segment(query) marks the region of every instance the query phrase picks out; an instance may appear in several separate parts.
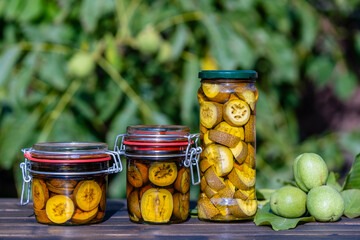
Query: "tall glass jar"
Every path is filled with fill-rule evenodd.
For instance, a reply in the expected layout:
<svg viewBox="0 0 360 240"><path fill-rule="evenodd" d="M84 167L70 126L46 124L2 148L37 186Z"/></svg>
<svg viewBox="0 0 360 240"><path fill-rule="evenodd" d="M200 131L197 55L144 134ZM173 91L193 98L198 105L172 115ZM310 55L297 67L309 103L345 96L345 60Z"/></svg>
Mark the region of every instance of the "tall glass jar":
<svg viewBox="0 0 360 240"><path fill-rule="evenodd" d="M200 220L217 221L234 221L250 219L254 216L257 210L257 202L255 192L255 168L256 134L255 124L256 120L256 104L258 97L258 92L255 86L257 75L256 71L202 71L198 74L201 79L201 86L198 91L198 98L200 106L200 116L201 146L203 150L200 159L201 181L200 193L198 203L198 216Z"/></svg>
<svg viewBox="0 0 360 240"><path fill-rule="evenodd" d="M194 179L193 170L198 169L198 161L201 148L196 145L200 134L190 134L190 130L187 126L171 125L138 125L136 126L129 126L126 134L119 135L115 144L115 148L121 155L125 155L127 162L127 203L129 216L132 221L138 223L163 224L167 224L184 222L189 216L190 184L192 176L192 183L196 184L200 183L199 177L197 183ZM118 146L118 138L122 136L120 148Z"/></svg>
<svg viewBox="0 0 360 240"><path fill-rule="evenodd" d="M93 142L49 142L34 144L32 148L22 149L26 160L20 164L23 176L23 184L21 198L21 205L25 205L29 202L30 188L32 192L33 205L36 219L39 223L53 225L79 225L97 223L102 221L105 215L108 174L120 172L122 169L120 157L116 152L109 151L108 147L105 143ZM111 167L109 162L112 158L114 162ZM27 200L23 199L27 194Z"/></svg>

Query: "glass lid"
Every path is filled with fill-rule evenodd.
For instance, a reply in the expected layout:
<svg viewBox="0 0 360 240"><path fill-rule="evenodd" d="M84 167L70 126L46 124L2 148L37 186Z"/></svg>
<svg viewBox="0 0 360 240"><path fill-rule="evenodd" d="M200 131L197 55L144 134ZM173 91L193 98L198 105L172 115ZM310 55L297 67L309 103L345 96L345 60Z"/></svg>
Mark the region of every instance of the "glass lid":
<svg viewBox="0 0 360 240"><path fill-rule="evenodd" d="M107 144L99 142L46 142L44 143L38 143L33 145L32 149L33 151L46 152L62 152L81 151L105 151L109 150Z"/></svg>

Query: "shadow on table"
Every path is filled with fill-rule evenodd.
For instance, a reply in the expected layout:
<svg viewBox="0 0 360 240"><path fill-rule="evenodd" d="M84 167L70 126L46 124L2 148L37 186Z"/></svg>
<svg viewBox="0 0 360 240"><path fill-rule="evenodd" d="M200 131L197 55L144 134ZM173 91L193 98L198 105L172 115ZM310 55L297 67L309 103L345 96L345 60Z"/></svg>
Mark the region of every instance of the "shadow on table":
<svg viewBox="0 0 360 240"><path fill-rule="evenodd" d="M112 217L116 212L121 211L127 211L126 207L123 201L122 203L121 200L113 199L109 200L107 200L107 205L105 215L103 221L106 221Z"/></svg>

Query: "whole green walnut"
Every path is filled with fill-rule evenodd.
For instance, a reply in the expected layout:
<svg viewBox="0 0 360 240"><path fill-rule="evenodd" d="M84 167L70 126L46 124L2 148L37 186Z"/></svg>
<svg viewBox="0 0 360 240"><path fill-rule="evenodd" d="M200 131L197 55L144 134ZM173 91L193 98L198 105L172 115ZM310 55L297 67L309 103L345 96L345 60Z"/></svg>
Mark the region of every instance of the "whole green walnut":
<svg viewBox="0 0 360 240"><path fill-rule="evenodd" d="M90 53L82 52L78 52L80 53L77 53L69 60L68 65L68 70L69 74L76 77L83 78L87 76L94 70L95 66L94 60L93 59Z"/></svg>
<svg viewBox="0 0 360 240"><path fill-rule="evenodd" d="M298 156L294 161L293 169L294 173L294 177L297 185L304 191L307 192L314 187L323 185L326 183L328 176L328 169L326 164L324 160L318 155L314 153L305 153Z"/></svg>
<svg viewBox="0 0 360 240"><path fill-rule="evenodd" d="M270 206L272 211L277 215L288 218L294 218L301 217L306 211L306 193L300 189L292 186L286 186L281 188L272 194L270 198Z"/></svg>
<svg viewBox="0 0 360 240"><path fill-rule="evenodd" d="M325 221L323 222L332 221L336 221L343 215L344 209L344 201L341 195L337 190L330 186L325 185L321 186L315 187L310 190L308 194L307 203L307 208L310 214L310 215L314 216L317 221Z"/></svg>
<svg viewBox="0 0 360 240"><path fill-rule="evenodd" d="M136 45L140 51L147 54L151 54L157 52L161 44L162 40L161 36L160 35L153 26L150 25L145 28L137 35L136 40Z"/></svg>

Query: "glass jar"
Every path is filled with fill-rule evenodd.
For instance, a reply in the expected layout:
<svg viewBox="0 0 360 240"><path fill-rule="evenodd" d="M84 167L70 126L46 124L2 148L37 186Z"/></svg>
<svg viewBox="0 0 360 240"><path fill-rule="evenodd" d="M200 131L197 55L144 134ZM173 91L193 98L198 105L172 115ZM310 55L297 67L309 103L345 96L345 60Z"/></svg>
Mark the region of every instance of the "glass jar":
<svg viewBox="0 0 360 240"><path fill-rule="evenodd" d="M257 75L256 71L202 71L198 74L201 79L201 86L198 91L198 98L200 106L200 116L201 146L204 150L200 158L201 182L200 193L197 207L199 220L218 221L235 221L253 218L257 210L257 202L255 192L255 163L256 141L256 104L258 97L258 92L255 86Z"/></svg>
<svg viewBox="0 0 360 240"><path fill-rule="evenodd" d="M197 145L199 134L190 134L190 130L188 127L176 125L139 125L127 127L127 134L119 135L116 140L115 145L115 150L126 157L127 161L127 199L128 213L131 221L138 223L163 224L167 224L183 222L187 220L189 215L190 183L190 177L192 177L192 183L196 185L200 183L199 174L198 161L201 150ZM197 176L198 182L194 180L194 171L197 171ZM122 138L120 148L118 146L118 141L120 137Z"/></svg>
<svg viewBox="0 0 360 240"><path fill-rule="evenodd" d="M46 143L36 143L32 148L22 149L26 160L20 164L23 176L23 184L20 204L25 205L29 202L30 192L32 188L32 194L33 204L36 220L40 223L54 225L80 225L100 222L104 219L106 204L106 195L108 180L108 174L120 172L122 168L119 154L108 150L108 146L104 143L92 142L50 142ZM114 161L113 165L109 168L109 162L112 157ZM27 191L27 200L24 200L25 191Z"/></svg>

